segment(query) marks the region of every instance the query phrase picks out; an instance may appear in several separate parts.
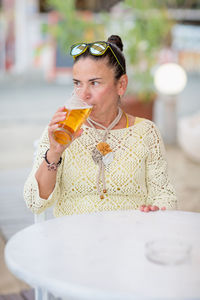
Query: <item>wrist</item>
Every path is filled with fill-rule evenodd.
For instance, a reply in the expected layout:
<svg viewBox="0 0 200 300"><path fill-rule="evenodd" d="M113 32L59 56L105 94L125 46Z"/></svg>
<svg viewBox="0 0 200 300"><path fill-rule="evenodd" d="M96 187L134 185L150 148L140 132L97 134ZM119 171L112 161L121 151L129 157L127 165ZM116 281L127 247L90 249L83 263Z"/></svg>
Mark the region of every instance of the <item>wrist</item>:
<svg viewBox="0 0 200 300"><path fill-rule="evenodd" d="M61 158L60 154L58 159L58 155L52 154L48 148L46 152L45 151L44 159L47 165L48 170L51 171L56 171L57 169L60 165L62 161L62 156Z"/></svg>
<svg viewBox="0 0 200 300"><path fill-rule="evenodd" d="M47 157L48 161L56 163L58 163L58 162L60 159L62 155L62 153L60 152L55 151L55 150L50 148L47 152Z"/></svg>

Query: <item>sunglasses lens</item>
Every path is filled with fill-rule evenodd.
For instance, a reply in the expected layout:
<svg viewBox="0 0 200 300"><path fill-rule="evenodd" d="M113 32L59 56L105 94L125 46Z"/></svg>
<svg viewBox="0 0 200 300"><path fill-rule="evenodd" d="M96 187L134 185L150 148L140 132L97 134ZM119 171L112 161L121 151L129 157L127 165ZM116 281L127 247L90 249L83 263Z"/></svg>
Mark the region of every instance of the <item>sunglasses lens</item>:
<svg viewBox="0 0 200 300"><path fill-rule="evenodd" d="M74 56L80 55L84 50L87 45L83 43L81 44L79 44L72 47L71 51L71 55Z"/></svg>
<svg viewBox="0 0 200 300"><path fill-rule="evenodd" d="M103 43L97 42L99 43L94 43L91 47L90 45L90 50L91 54L96 55L101 55L105 50L107 46L107 44L102 42Z"/></svg>

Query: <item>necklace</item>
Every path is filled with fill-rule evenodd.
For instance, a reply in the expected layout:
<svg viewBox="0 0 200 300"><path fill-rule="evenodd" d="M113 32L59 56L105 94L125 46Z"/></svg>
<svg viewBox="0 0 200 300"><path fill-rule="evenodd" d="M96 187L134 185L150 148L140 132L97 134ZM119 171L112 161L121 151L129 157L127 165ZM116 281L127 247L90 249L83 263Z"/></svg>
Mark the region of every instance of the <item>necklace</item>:
<svg viewBox="0 0 200 300"><path fill-rule="evenodd" d="M107 166L112 162L114 158L114 154L113 151L108 143L106 143L106 140L109 134L110 130L116 126L122 117L123 112L120 107L118 113L118 114L111 124L107 127L104 126L95 121L90 118L86 119L90 125L95 131L102 141L98 143L95 147L92 152L92 157L95 163L99 165L99 170L97 176L97 189L101 199L104 199L104 197L100 190L100 183L99 185L100 178L102 178L103 188L103 193L107 192L106 188L105 177L105 166ZM101 136L95 126L95 125L100 127L105 130L105 132L103 136ZM126 114L124 113L126 117L127 123L126 127L128 127L128 118Z"/></svg>

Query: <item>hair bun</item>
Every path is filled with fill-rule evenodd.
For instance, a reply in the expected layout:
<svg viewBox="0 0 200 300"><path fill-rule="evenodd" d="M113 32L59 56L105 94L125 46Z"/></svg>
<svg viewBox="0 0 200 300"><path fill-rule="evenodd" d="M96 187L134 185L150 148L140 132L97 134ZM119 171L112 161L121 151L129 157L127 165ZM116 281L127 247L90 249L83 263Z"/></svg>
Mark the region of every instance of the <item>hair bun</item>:
<svg viewBox="0 0 200 300"><path fill-rule="evenodd" d="M110 43L114 44L115 45L122 51L123 51L123 44L121 38L117 35L111 35L108 39L107 41Z"/></svg>

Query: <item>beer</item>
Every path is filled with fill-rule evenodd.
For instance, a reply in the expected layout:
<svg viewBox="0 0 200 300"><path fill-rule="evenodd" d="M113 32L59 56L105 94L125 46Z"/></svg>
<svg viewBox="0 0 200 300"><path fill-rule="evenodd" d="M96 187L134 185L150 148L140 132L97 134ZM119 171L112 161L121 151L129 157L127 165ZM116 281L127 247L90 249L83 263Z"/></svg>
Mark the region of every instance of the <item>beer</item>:
<svg viewBox="0 0 200 300"><path fill-rule="evenodd" d="M57 142L61 144L65 144L65 145L71 142L73 138L80 128L81 126L85 121L88 117L92 109L92 107L88 105L83 107L75 108L77 107L71 108L65 108L64 112L67 112L66 119L63 121L59 122L59 128L54 131L54 137Z"/></svg>

